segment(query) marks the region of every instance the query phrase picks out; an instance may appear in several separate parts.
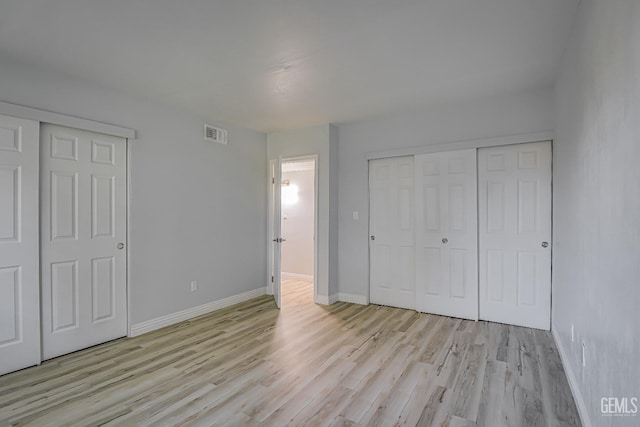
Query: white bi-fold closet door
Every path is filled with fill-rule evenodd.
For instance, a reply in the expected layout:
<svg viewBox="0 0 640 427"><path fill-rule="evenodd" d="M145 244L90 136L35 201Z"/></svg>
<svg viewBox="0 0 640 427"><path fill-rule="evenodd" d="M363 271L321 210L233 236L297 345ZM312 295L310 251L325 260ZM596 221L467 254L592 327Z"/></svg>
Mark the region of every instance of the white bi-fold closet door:
<svg viewBox="0 0 640 427"><path fill-rule="evenodd" d="M416 299L418 311L476 320L478 319L477 252L477 216L476 149L415 155L416 242Z"/></svg>
<svg viewBox="0 0 640 427"><path fill-rule="evenodd" d="M370 160L370 299L372 303L412 309L419 311L477 319L477 259L476 202L476 160L475 149L451 152Z"/></svg>
<svg viewBox="0 0 640 427"><path fill-rule="evenodd" d="M126 139L0 115L0 375L36 364L43 360L126 335L127 320L126 295Z"/></svg>
<svg viewBox="0 0 640 427"><path fill-rule="evenodd" d="M414 309L418 311L470 319L488 320L549 330L550 321L550 283L551 261L549 245L551 234L551 142L527 144L433 153L402 157L370 160L370 301L374 303Z"/></svg>
<svg viewBox="0 0 640 427"><path fill-rule="evenodd" d="M40 360L39 250L38 203L38 122L3 116L0 116L0 375L9 372L37 364Z"/></svg>
<svg viewBox="0 0 640 427"><path fill-rule="evenodd" d="M59 126L43 124L41 128L41 285L43 358L47 359L124 336L127 328L126 293L126 140L122 138Z"/></svg>
<svg viewBox="0 0 640 427"><path fill-rule="evenodd" d="M412 156L374 160L370 161L370 174L369 178L370 198L370 301L375 304L387 305L415 310L415 269L414 242L415 236L414 215L414 160Z"/></svg>
<svg viewBox="0 0 640 427"><path fill-rule="evenodd" d="M541 142L487 148L478 150L479 192L479 238L480 296L479 307L480 319L550 330L551 280L551 142Z"/></svg>

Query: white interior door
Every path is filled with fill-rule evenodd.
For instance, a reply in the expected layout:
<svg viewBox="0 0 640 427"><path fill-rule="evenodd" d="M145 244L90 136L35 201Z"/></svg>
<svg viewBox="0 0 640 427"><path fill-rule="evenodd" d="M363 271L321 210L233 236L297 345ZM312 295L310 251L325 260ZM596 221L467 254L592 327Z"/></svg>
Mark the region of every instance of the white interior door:
<svg viewBox="0 0 640 427"><path fill-rule="evenodd" d="M271 227L272 231L271 241L272 255L272 290L276 306L279 308L281 307L281 298L282 248L282 244L284 240L281 235L281 190L282 168L282 160L271 161L272 202L272 223Z"/></svg>
<svg viewBox="0 0 640 427"><path fill-rule="evenodd" d="M41 275L43 356L47 359L124 336L127 329L126 294L126 139L58 126L42 124L41 129L41 248L42 260Z"/></svg>
<svg viewBox="0 0 640 427"><path fill-rule="evenodd" d="M548 330L550 329L551 267L551 142L541 142L480 149L478 156L479 173L480 303L480 319Z"/></svg>
<svg viewBox="0 0 640 427"><path fill-rule="evenodd" d="M0 375L39 363L41 359L40 344L39 254L38 189L39 164L38 155L38 123L33 121L0 116Z"/></svg>
<svg viewBox="0 0 640 427"><path fill-rule="evenodd" d="M416 284L418 311L476 320L478 316L477 239L477 188L476 149L434 153L415 156L416 214Z"/></svg>
<svg viewBox="0 0 640 427"><path fill-rule="evenodd" d="M415 309L414 222L414 160L412 156L369 160L370 221L370 299L371 303L411 309Z"/></svg>

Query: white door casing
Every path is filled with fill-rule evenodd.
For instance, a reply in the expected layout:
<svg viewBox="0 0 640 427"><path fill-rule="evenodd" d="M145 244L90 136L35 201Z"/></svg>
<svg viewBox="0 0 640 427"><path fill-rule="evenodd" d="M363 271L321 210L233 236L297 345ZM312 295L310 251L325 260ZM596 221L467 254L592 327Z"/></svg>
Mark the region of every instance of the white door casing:
<svg viewBox="0 0 640 427"><path fill-rule="evenodd" d="M47 359L124 336L127 332L126 279L126 140L123 138L46 124L41 125L41 279L43 357Z"/></svg>
<svg viewBox="0 0 640 427"><path fill-rule="evenodd" d="M40 363L41 359L40 344L40 333L39 262L38 191L39 162L38 157L38 122L4 116L0 116L0 375Z"/></svg>
<svg viewBox="0 0 640 427"><path fill-rule="evenodd" d="M370 275L370 303L411 309L415 309L414 218L414 161L413 156L369 160L370 223L369 228Z"/></svg>
<svg viewBox="0 0 640 427"><path fill-rule="evenodd" d="M281 308L281 290L282 272L281 266L282 255L281 246L284 241L281 236L281 191L282 169L282 159L279 159L271 163L272 201L273 212L272 219L272 234L271 238L272 258L273 262L272 269L272 291L277 308Z"/></svg>
<svg viewBox="0 0 640 427"><path fill-rule="evenodd" d="M551 261L551 141L479 149L478 155L479 177L479 228L480 250L479 256L480 280L480 319L548 330L550 329Z"/></svg>
<svg viewBox="0 0 640 427"><path fill-rule="evenodd" d="M416 296L418 311L476 320L478 316L477 241L477 194L476 149L464 150L416 155L415 160L416 234Z"/></svg>

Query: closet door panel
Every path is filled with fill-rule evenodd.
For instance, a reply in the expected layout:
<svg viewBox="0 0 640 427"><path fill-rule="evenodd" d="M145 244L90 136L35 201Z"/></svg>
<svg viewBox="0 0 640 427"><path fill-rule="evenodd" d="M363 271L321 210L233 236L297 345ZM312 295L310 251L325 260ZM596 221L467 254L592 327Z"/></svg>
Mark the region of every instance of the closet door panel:
<svg viewBox="0 0 640 427"><path fill-rule="evenodd" d="M371 303L411 309L415 309L415 276L414 221L414 185L413 156L373 160L369 161L370 197L370 246L370 299Z"/></svg>
<svg viewBox="0 0 640 427"><path fill-rule="evenodd" d="M419 311L477 320L477 196L476 173L476 150L461 150L456 151L425 154L415 156L416 230L416 279L417 307Z"/></svg>
<svg viewBox="0 0 640 427"><path fill-rule="evenodd" d="M38 148L38 139L39 127L37 122L4 116L0 116L0 375L40 363L39 254L38 184L39 169Z"/></svg>
<svg viewBox="0 0 640 427"><path fill-rule="evenodd" d="M541 142L479 149L478 153L479 177L479 217L480 319L548 330L550 326L551 269L551 142Z"/></svg>

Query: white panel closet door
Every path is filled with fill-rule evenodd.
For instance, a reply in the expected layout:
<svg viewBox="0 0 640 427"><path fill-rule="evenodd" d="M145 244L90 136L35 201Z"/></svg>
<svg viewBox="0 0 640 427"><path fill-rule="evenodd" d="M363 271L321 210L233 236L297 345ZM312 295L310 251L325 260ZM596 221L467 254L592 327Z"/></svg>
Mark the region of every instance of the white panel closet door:
<svg viewBox="0 0 640 427"><path fill-rule="evenodd" d="M478 315L477 246L477 188L476 149L415 155L416 235L416 286L418 311L476 320Z"/></svg>
<svg viewBox="0 0 640 427"><path fill-rule="evenodd" d="M551 267L551 142L541 142L480 149L478 156L479 173L480 303L480 319L548 330L550 329Z"/></svg>
<svg viewBox="0 0 640 427"><path fill-rule="evenodd" d="M38 123L33 121L0 116L0 375L37 364L41 361L40 342L39 258L38 185Z"/></svg>
<svg viewBox="0 0 640 427"><path fill-rule="evenodd" d="M413 156L373 160L369 161L370 218L370 303L411 309L415 309L414 242L414 187Z"/></svg>
<svg viewBox="0 0 640 427"><path fill-rule="evenodd" d="M126 161L126 139L52 125L41 125L41 190L42 316L43 356L47 359L124 336L127 329L126 296Z"/></svg>

